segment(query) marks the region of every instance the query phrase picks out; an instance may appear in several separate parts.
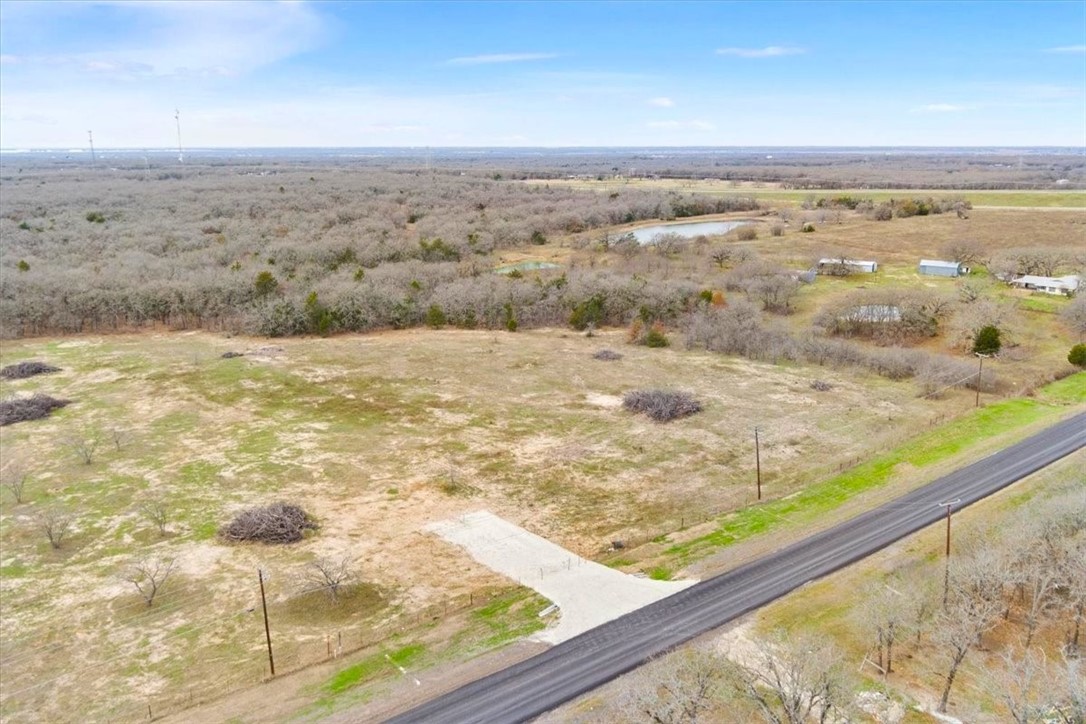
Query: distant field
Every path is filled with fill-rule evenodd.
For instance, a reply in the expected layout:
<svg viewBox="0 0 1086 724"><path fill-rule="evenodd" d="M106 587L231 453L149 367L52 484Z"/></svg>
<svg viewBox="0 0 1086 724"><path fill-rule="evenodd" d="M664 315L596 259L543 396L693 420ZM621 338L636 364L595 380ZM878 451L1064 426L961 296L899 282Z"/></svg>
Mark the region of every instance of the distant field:
<svg viewBox="0 0 1086 724"><path fill-rule="evenodd" d="M1043 208L1086 208L1086 190L1061 191L1029 190L963 190L959 191L943 189L850 189L798 190L777 188L774 184L733 183L722 181L696 181L677 179L633 179L606 179L602 181L563 180L532 180L525 183L558 187L564 186L577 189L614 192L629 189L679 190L686 192L722 195L739 194L778 203L800 204L807 198L846 196L866 198L876 201L905 198L948 197L964 197L977 206Z"/></svg>

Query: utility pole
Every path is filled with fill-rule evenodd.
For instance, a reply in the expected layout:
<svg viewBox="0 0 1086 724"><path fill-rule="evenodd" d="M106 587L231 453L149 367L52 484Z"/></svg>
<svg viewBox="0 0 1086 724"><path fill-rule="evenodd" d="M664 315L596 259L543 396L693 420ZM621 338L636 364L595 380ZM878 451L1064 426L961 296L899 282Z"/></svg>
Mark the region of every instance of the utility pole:
<svg viewBox="0 0 1086 724"><path fill-rule="evenodd" d="M983 365L984 355L978 355L979 363L979 367L976 386L976 390L975 407L979 408L979 404L980 392L982 381Z"/></svg>
<svg viewBox="0 0 1086 724"><path fill-rule="evenodd" d="M92 162L92 165L96 165L96 157L94 148L92 131L88 130L88 134L89 144Z"/></svg>
<svg viewBox="0 0 1086 724"><path fill-rule="evenodd" d="M760 455L759 428L756 426L754 429L754 434L756 453L756 473L757 495L757 500L762 500L761 483Z"/></svg>
<svg viewBox="0 0 1086 724"><path fill-rule="evenodd" d="M275 676L274 662L267 609L263 574L261 569L258 569L258 577L260 588L266 637L271 676Z"/></svg>
<svg viewBox="0 0 1086 724"><path fill-rule="evenodd" d="M960 503L961 498L939 503L938 502L937 506L946 508L946 527L945 550L945 565L944 582L943 605L945 609L948 600L949 582L949 563L951 551L951 517L953 505Z"/></svg>

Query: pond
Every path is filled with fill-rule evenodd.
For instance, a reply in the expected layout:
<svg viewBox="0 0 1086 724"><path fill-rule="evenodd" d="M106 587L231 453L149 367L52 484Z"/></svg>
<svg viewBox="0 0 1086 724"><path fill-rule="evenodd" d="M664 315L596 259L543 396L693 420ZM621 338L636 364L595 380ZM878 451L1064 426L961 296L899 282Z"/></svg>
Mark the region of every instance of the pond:
<svg viewBox="0 0 1086 724"><path fill-rule="evenodd" d="M700 222L686 222L655 225L632 230L632 233L639 243L644 244L653 243L655 236L672 233L677 234L685 238L692 238L702 235L708 236L715 235L721 235L748 223L744 221L704 221Z"/></svg>

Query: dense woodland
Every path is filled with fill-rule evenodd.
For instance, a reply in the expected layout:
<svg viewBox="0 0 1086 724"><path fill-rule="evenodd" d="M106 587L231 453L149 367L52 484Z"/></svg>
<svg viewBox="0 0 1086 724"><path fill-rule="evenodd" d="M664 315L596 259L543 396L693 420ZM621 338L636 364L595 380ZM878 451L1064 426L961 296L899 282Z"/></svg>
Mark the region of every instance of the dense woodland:
<svg viewBox="0 0 1086 724"><path fill-rule="evenodd" d="M422 323L431 305L440 305L451 324L467 327L504 325L512 304L521 323L532 325L563 323L573 302L616 287L605 322L626 322L625 313L647 302L663 311L682 304L692 291L685 284L656 282L645 285L602 273L572 273L560 283L542 286L534 281L494 278L492 251L547 242L547 237L647 219L671 218L756 209L754 200L739 197L711 198L636 191L608 196L500 182L485 177L454 174L363 170L294 171L265 176L251 170L189 169L183 177L145 178L138 173L99 170L25 175L4 182L2 220L4 286L0 318L5 336L127 329L151 324L244 330L274 335L414 326Z"/></svg>

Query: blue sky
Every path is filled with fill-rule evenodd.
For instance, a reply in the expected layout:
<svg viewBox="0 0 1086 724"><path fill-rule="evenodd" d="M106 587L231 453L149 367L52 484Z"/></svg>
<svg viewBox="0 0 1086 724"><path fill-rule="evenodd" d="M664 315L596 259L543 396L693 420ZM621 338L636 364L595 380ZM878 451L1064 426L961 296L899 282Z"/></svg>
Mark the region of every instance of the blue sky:
<svg viewBox="0 0 1086 724"><path fill-rule="evenodd" d="M147 2L28 3L0 0L0 146L7 148L84 148L90 129L99 148L160 148L176 144L175 109L180 109L183 141L187 147L276 146L963 145L1086 145L1086 2L767 2L613 3Z"/></svg>

